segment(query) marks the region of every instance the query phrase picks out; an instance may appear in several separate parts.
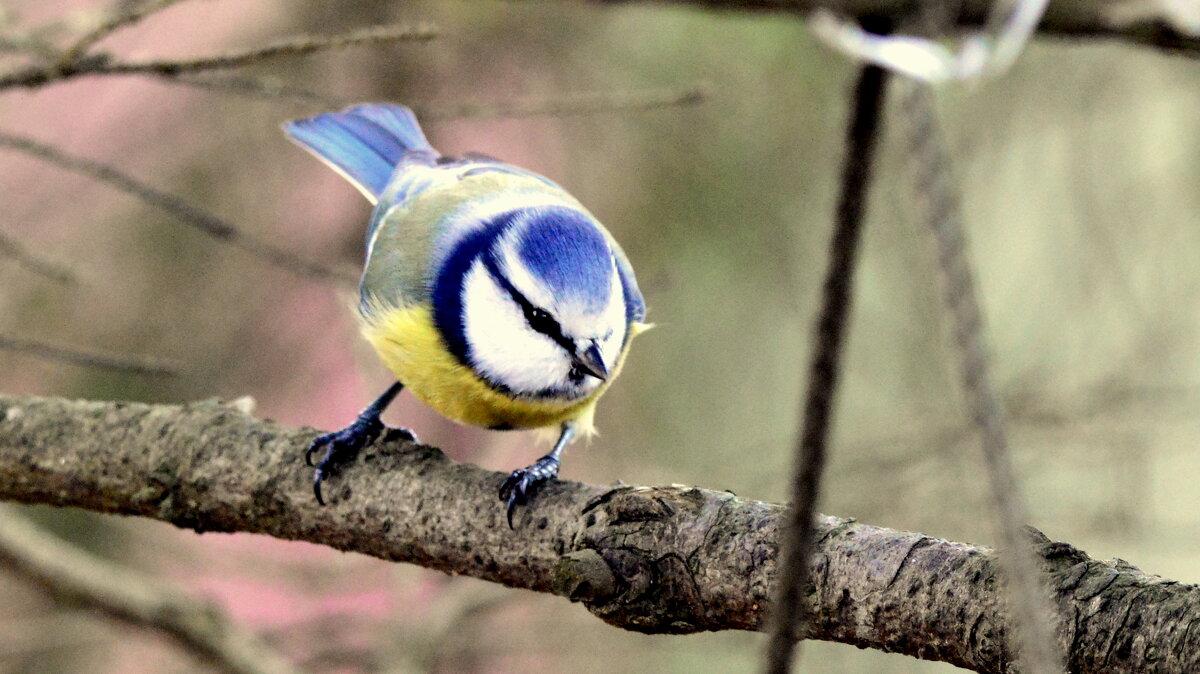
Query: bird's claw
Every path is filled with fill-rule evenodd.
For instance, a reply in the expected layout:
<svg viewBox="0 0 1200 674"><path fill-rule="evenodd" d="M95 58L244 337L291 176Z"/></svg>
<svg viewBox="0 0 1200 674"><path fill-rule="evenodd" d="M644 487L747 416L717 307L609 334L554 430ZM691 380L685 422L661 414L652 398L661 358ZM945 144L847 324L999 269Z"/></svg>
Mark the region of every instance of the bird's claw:
<svg viewBox="0 0 1200 674"><path fill-rule="evenodd" d="M499 498L506 503L506 515L510 529L514 529L513 516L517 506L525 505L529 503L542 485L548 480L557 476L560 461L548 457L544 457L532 465L512 472L499 487Z"/></svg>
<svg viewBox="0 0 1200 674"><path fill-rule="evenodd" d="M339 465L354 458L360 450L378 438L385 428L382 422L377 418L361 417L346 428L319 436L312 441L305 452L306 465L313 466L313 455L324 449L324 457L315 465L313 488L317 502L321 505L325 505L321 489L321 485L325 478L336 471ZM416 439L408 429L394 429L402 432L411 438Z"/></svg>
<svg viewBox="0 0 1200 674"><path fill-rule="evenodd" d="M388 433L386 439L390 440L395 439L400 439L414 443L421 443L418 437L411 429L400 427L385 427L385 429ZM393 434L396 438L392 438Z"/></svg>
<svg viewBox="0 0 1200 674"><path fill-rule="evenodd" d="M315 467L315 465L312 461L312 455L318 451L327 441L329 434L326 434L314 439L306 450L304 456L305 464L310 467Z"/></svg>

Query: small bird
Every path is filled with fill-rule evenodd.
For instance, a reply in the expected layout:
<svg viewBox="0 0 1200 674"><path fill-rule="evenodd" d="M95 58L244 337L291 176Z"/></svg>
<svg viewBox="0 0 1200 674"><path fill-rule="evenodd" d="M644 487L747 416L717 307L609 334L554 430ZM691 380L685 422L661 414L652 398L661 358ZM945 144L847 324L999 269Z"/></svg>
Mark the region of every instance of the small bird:
<svg viewBox="0 0 1200 674"><path fill-rule="evenodd" d="M323 506L321 485L326 476L383 433L382 412L404 387L448 419L491 429L557 428L559 436L552 450L533 464L511 473L499 488L510 528L515 507L527 504L541 484L557 475L563 450L577 434L592 434L595 404L619 372L632 338L647 327L645 304L626 254L599 221L561 187L542 176L483 155L443 156L428 143L411 109L400 105L366 104L283 124L289 137L349 180L375 207L368 229L358 309L362 332L397 380L345 429L316 437L305 454L307 464L324 448L314 474L314 493Z"/></svg>

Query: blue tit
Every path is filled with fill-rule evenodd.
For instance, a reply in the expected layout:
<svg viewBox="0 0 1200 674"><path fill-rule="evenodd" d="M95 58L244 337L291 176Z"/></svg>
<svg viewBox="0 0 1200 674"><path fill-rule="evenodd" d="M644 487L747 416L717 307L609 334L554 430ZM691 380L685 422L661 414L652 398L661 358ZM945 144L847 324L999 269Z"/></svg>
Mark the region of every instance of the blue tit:
<svg viewBox="0 0 1200 674"><path fill-rule="evenodd" d="M366 256L357 309L363 334L398 380L347 428L315 438L305 458L326 450L315 471L314 491L320 503L323 478L383 432L380 414L403 388L453 421L494 429L557 428L559 435L552 451L528 467L513 472L499 488L511 527L514 508L529 501L540 484L557 475L563 450L576 434L592 434L595 404L620 371L632 338L646 327L644 301L625 253L599 221L561 187L541 176L483 155L443 156L429 144L411 110L399 105L367 104L284 124L288 136L344 176L375 205L367 232Z"/></svg>

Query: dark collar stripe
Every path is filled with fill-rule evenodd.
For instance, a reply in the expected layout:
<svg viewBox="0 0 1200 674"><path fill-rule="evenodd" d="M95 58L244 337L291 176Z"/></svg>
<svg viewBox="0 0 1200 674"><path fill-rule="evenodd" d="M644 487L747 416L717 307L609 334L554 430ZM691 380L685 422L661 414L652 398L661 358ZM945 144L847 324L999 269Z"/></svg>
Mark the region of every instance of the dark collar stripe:
<svg viewBox="0 0 1200 674"><path fill-rule="evenodd" d="M431 289L435 325L450 352L463 365L471 367L469 347L465 332L465 318L463 308L463 294L466 276L474 262L489 249L514 223L523 213L518 209L497 215L484 226L466 236L458 242L437 271Z"/></svg>

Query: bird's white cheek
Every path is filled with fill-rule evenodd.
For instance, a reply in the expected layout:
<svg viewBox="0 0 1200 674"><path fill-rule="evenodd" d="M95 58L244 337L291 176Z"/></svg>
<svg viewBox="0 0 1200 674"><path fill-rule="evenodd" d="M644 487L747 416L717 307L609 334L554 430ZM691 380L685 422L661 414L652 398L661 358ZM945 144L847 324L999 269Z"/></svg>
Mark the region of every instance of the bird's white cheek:
<svg viewBox="0 0 1200 674"><path fill-rule="evenodd" d="M519 393L533 393L561 386L567 377L570 367L566 352L550 338L530 328L521 309L506 292L497 285L480 262L476 262L467 274L463 294L465 336L470 348L472 364L476 371L493 381Z"/></svg>
<svg viewBox="0 0 1200 674"><path fill-rule="evenodd" d="M615 365L626 337L627 324L625 299L623 289L614 268L612 288L602 322L610 328L602 337L600 345L602 355L606 364L610 369Z"/></svg>
<svg viewBox="0 0 1200 674"><path fill-rule="evenodd" d="M611 370L615 365L620 356L625 331L623 327L623 321L620 329L614 330L614 333L606 339L601 341L600 348L603 359L607 367Z"/></svg>

